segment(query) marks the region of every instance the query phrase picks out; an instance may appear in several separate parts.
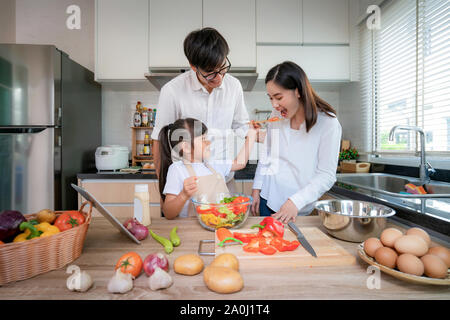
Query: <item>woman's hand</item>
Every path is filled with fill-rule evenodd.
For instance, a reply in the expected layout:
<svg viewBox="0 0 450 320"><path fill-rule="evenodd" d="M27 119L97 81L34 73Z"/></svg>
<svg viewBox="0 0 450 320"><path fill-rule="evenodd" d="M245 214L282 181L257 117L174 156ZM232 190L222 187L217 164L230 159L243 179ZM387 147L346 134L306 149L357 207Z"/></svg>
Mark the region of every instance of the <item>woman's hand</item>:
<svg viewBox="0 0 450 320"><path fill-rule="evenodd" d="M249 131L251 130L255 130L256 132L256 142L261 143L263 143L266 135L266 130L264 130L263 131L262 126L260 123L256 122L253 120L251 120L249 125L250 127Z"/></svg>
<svg viewBox="0 0 450 320"><path fill-rule="evenodd" d="M259 216L260 197L260 190L258 189L253 189L252 191L252 195L253 201L251 207L251 214L254 216Z"/></svg>
<svg viewBox="0 0 450 320"><path fill-rule="evenodd" d="M281 207L279 211L271 216L283 223L287 223L292 220L294 223L298 213L298 210L294 203L289 199L281 206Z"/></svg>
<svg viewBox="0 0 450 320"><path fill-rule="evenodd" d="M183 188L182 192L187 199L191 198L198 190L197 183L198 178L195 176L184 179Z"/></svg>

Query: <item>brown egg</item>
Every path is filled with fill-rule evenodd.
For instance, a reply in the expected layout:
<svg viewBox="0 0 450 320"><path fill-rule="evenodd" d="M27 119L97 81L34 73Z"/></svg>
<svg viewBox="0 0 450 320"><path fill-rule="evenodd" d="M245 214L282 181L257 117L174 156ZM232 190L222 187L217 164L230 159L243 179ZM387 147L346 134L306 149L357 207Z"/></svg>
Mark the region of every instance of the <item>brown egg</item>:
<svg viewBox="0 0 450 320"><path fill-rule="evenodd" d="M404 235L396 240L394 246L399 254L408 253L412 254L416 256L420 257L426 254L428 250L428 246L425 241L421 237L414 235Z"/></svg>
<svg viewBox="0 0 450 320"><path fill-rule="evenodd" d="M390 268L395 268L398 255L397 254L393 249L386 247L382 247L378 249L377 249L375 253L375 260L380 264Z"/></svg>
<svg viewBox="0 0 450 320"><path fill-rule="evenodd" d="M395 228L386 228L381 234L380 239L383 245L389 247L393 248L394 246L395 241L400 237L403 236L403 233L399 230Z"/></svg>
<svg viewBox="0 0 450 320"><path fill-rule="evenodd" d="M375 253L375 251L379 248L384 246L378 238L368 238L368 239L364 241L364 250L368 256L373 257L374 257Z"/></svg>
<svg viewBox="0 0 450 320"><path fill-rule="evenodd" d="M429 248L431 241L429 234L424 230L420 228L414 227L416 228L411 228L407 230L406 235L416 235L424 239Z"/></svg>
<svg viewBox="0 0 450 320"><path fill-rule="evenodd" d="M424 271L424 265L422 261L417 257L413 255L408 253L405 253L400 255L397 259L397 268L402 272L414 275L421 276L423 275Z"/></svg>
<svg viewBox="0 0 450 320"><path fill-rule="evenodd" d="M424 271L425 275L426 275L433 278L440 278L442 279L447 277L448 271L447 265L440 258L436 256L431 254L426 254L428 255L424 255L421 259L424 265Z"/></svg>
<svg viewBox="0 0 450 320"><path fill-rule="evenodd" d="M438 246L430 248L427 254L432 254L437 256L446 263L448 268L450 268L450 253L449 249L446 248L441 246Z"/></svg>

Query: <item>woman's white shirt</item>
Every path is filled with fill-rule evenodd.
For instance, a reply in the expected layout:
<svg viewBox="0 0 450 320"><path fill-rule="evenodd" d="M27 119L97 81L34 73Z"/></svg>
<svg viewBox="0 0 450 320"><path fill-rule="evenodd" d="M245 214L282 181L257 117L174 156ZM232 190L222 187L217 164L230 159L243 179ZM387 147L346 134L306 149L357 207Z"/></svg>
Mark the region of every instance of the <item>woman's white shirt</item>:
<svg viewBox="0 0 450 320"><path fill-rule="evenodd" d="M183 190L184 182L190 175L186 167L182 161L176 161L170 165L168 171L166 179L166 183L163 192L164 195L171 194L178 195ZM231 169L231 163L223 163L223 164L218 161L208 163L217 173L221 174L224 178L230 173ZM197 176L211 175L212 173L205 165L204 163L191 163L192 166ZM179 217L188 217L188 208L190 200L187 201L179 215Z"/></svg>
<svg viewBox="0 0 450 320"><path fill-rule="evenodd" d="M313 204L326 192L330 189L336 180L336 173L342 130L341 126L337 118L327 116L325 113L319 111L316 124L307 133L305 123L302 124L299 130L291 129L289 119L269 124L266 139L264 143L265 147L260 157L254 179L253 189L261 189L260 196L267 200L267 206L276 212L289 198L297 206L300 215L309 214L313 209Z"/></svg>

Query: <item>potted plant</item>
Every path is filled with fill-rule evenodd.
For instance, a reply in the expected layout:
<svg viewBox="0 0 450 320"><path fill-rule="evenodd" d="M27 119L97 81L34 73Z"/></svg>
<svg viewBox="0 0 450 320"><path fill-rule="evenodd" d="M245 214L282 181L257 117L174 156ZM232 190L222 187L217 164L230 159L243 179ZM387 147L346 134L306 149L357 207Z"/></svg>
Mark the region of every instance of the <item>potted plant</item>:
<svg viewBox="0 0 450 320"><path fill-rule="evenodd" d="M342 161L347 162L356 163L356 160L359 155L357 150L355 149L357 148L351 148L343 150L339 153L339 160Z"/></svg>
<svg viewBox="0 0 450 320"><path fill-rule="evenodd" d="M351 148L343 150L339 153L340 167L340 173L366 173L370 171L370 163L364 162L356 163L356 159L358 158L359 154L356 148Z"/></svg>

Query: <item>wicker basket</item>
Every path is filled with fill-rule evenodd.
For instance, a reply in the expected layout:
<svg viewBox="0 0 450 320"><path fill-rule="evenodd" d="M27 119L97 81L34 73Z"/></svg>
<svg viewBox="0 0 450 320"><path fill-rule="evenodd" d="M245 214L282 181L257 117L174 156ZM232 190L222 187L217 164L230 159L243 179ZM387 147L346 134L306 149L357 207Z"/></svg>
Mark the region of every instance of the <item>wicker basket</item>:
<svg viewBox="0 0 450 320"><path fill-rule="evenodd" d="M15 281L27 279L43 273L58 269L72 262L81 255L82 250L86 234L91 221L92 203L88 202L84 202L79 210L86 218L85 222L80 226L49 236L42 238L37 238L21 242L13 243L7 243L0 246L0 285ZM26 220L31 220L35 218L37 214L25 214ZM86 204L90 204L88 213L82 211ZM56 211L57 216L65 211Z"/></svg>

